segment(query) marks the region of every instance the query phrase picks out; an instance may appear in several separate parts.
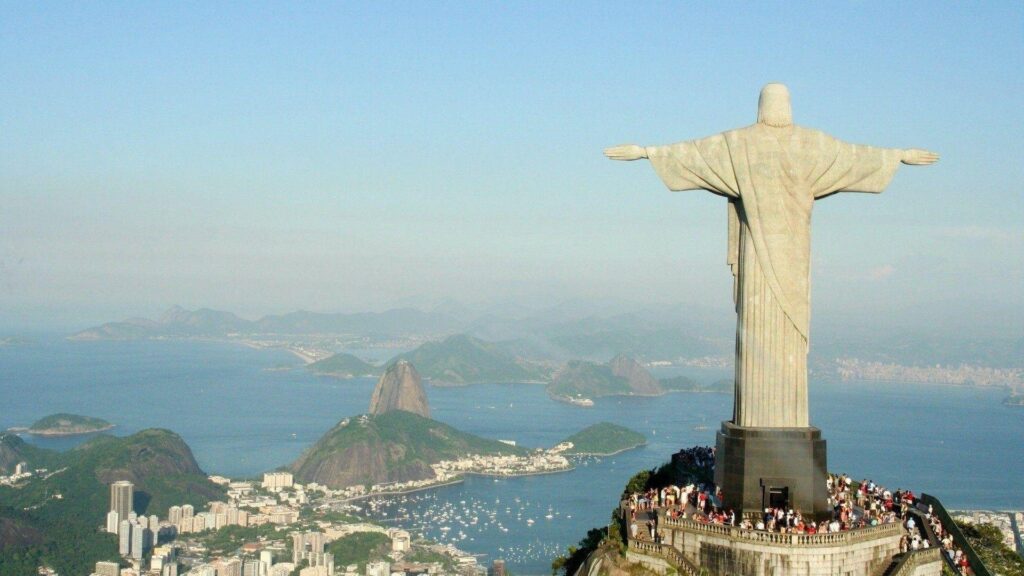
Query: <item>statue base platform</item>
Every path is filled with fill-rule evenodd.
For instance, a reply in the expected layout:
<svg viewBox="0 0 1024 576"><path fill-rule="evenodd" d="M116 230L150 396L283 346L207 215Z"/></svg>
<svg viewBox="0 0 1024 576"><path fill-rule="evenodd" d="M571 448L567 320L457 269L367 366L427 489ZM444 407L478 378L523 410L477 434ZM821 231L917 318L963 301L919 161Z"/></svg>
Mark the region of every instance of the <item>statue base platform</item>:
<svg viewBox="0 0 1024 576"><path fill-rule="evenodd" d="M761 517L765 508L790 508L800 511L804 517L818 520L830 518L832 511L827 502L826 476L827 472L826 444L818 428L756 428L735 426L732 422L723 422L716 439L715 481L722 493L724 507L746 515Z"/></svg>

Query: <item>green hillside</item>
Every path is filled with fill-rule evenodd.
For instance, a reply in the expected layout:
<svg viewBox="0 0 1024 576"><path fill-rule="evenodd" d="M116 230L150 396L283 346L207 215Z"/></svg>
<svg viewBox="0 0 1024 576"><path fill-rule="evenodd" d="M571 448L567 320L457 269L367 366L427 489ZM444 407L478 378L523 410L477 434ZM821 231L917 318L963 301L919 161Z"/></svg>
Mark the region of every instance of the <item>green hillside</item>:
<svg viewBox="0 0 1024 576"><path fill-rule="evenodd" d="M336 488L359 484L367 485L433 478L433 472L430 465L439 461L453 459L470 454L526 454L528 450L459 431L447 425L409 412L394 410L375 416L365 415L344 419L301 455L290 467L299 482L315 482Z"/></svg>
<svg viewBox="0 0 1024 576"><path fill-rule="evenodd" d="M306 368L317 374L342 378L349 378L372 375L377 375L381 372L380 368L366 362L350 354L344 353L338 353L324 359L310 364Z"/></svg>
<svg viewBox="0 0 1024 576"><path fill-rule="evenodd" d="M49 467L51 462L56 460L58 453L42 449L27 443L14 433L0 433L0 474L5 475L13 473L15 466L20 462L24 462L31 468L38 468Z"/></svg>
<svg viewBox="0 0 1024 576"><path fill-rule="evenodd" d="M66 413L59 413L47 416L36 421L27 429L30 433L38 435L51 435L55 436L83 434L107 430L113 427L111 423L99 418Z"/></svg>
<svg viewBox="0 0 1024 576"><path fill-rule="evenodd" d="M588 427L562 441L571 442L575 446L564 453L568 455L610 455L641 446L647 443L644 435L624 427L608 422L602 422Z"/></svg>
<svg viewBox="0 0 1024 576"><path fill-rule="evenodd" d="M421 375L436 384L456 384L527 382L547 379L547 374L542 368L518 358L499 344L483 341L468 335L462 334L452 336L440 342L428 342L413 351L395 357L391 362L404 359L413 363Z"/></svg>
<svg viewBox="0 0 1024 576"><path fill-rule="evenodd" d="M17 571L29 565L33 568L42 560L62 574L89 574L97 560L117 559L115 535L97 532L109 508L109 484L117 480L129 480L135 484L134 507L138 513L166 515L168 506L187 503L202 508L209 501L223 496L223 489L209 481L195 461L189 448L179 436L167 430L149 429L124 438L100 436L66 453L43 451L41 456L49 470L47 478L35 477L20 488L0 488L0 525L16 545L0 549L0 576L26 573Z"/></svg>

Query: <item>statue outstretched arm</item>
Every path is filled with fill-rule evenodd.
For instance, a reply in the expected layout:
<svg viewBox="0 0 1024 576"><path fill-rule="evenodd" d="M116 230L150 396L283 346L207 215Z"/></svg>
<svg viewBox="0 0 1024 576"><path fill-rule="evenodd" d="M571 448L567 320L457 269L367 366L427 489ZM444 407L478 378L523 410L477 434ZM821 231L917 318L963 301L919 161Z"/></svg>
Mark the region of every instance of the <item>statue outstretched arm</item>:
<svg viewBox="0 0 1024 576"><path fill-rule="evenodd" d="M929 165L938 161L939 157L937 153L921 149L884 148L846 143L834 139L835 156L828 168L812 185L815 199L822 199L839 192L881 193L888 185L900 165Z"/></svg>
<svg viewBox="0 0 1024 576"><path fill-rule="evenodd" d="M939 161L939 154L937 153L921 149L905 149L901 159L902 164L913 165L929 165Z"/></svg>
<svg viewBox="0 0 1024 576"><path fill-rule="evenodd" d="M723 135L716 135L704 139L681 142L665 146L643 146L628 144L610 147L604 150L604 154L610 159L624 161L649 159L656 172L669 189L674 191L691 190L706 190L719 195L730 197L738 197L738 188L733 178L734 172Z"/></svg>
<svg viewBox="0 0 1024 576"><path fill-rule="evenodd" d="M627 144L606 148L604 151L605 156L613 160L630 161L647 158L648 156L645 148L641 146L632 144Z"/></svg>

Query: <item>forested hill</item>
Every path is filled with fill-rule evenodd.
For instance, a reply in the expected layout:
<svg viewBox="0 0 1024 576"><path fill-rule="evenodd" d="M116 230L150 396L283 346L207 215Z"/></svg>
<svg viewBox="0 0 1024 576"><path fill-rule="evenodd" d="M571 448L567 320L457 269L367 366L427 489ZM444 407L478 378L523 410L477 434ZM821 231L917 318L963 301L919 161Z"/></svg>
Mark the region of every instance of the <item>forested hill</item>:
<svg viewBox="0 0 1024 576"><path fill-rule="evenodd" d="M0 547L0 576L33 573L42 561L62 574L89 574L98 560L117 559L117 544L115 535L96 531L103 524L110 504L110 484L120 479L135 483L134 505L136 512L165 516L170 506L188 503L202 509L211 500L223 497L223 489L209 481L196 462L189 447L178 435L166 430L148 429L124 438L103 435L65 453L28 449L9 438L0 439L1 445L26 453L31 467L45 466L49 470L26 481L18 488L0 487L0 529L5 533L4 545Z"/></svg>

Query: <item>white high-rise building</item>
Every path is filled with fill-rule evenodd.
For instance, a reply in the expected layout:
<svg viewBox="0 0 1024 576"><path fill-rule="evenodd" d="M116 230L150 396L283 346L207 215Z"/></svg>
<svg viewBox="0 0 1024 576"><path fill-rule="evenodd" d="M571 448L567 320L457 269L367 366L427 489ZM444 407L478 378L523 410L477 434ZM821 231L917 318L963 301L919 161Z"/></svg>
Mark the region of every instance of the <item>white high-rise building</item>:
<svg viewBox="0 0 1024 576"><path fill-rule="evenodd" d="M106 519L106 532L114 534L118 534L119 528L120 519L119 515L116 511L112 510L108 512Z"/></svg>
<svg viewBox="0 0 1024 576"><path fill-rule="evenodd" d="M268 576L270 569L274 565L273 558L273 553L268 550L262 550L260 553L260 559L262 566L261 576Z"/></svg>
<svg viewBox="0 0 1024 576"><path fill-rule="evenodd" d="M149 529L137 523L132 526L131 539L130 557L136 560L141 560L145 551L148 547L147 537Z"/></svg>
<svg viewBox="0 0 1024 576"><path fill-rule="evenodd" d="M275 490L293 486L293 475L289 472L272 472L270 473L265 473L263 478L262 487L269 490Z"/></svg>
<svg viewBox="0 0 1024 576"><path fill-rule="evenodd" d="M131 548L133 525L129 520L125 519L120 521L118 530L119 542L119 553L123 556L128 556L130 552Z"/></svg>
<svg viewBox="0 0 1024 576"><path fill-rule="evenodd" d="M181 523L182 515L182 508L178 506L171 506L168 511L168 521L176 526Z"/></svg>

